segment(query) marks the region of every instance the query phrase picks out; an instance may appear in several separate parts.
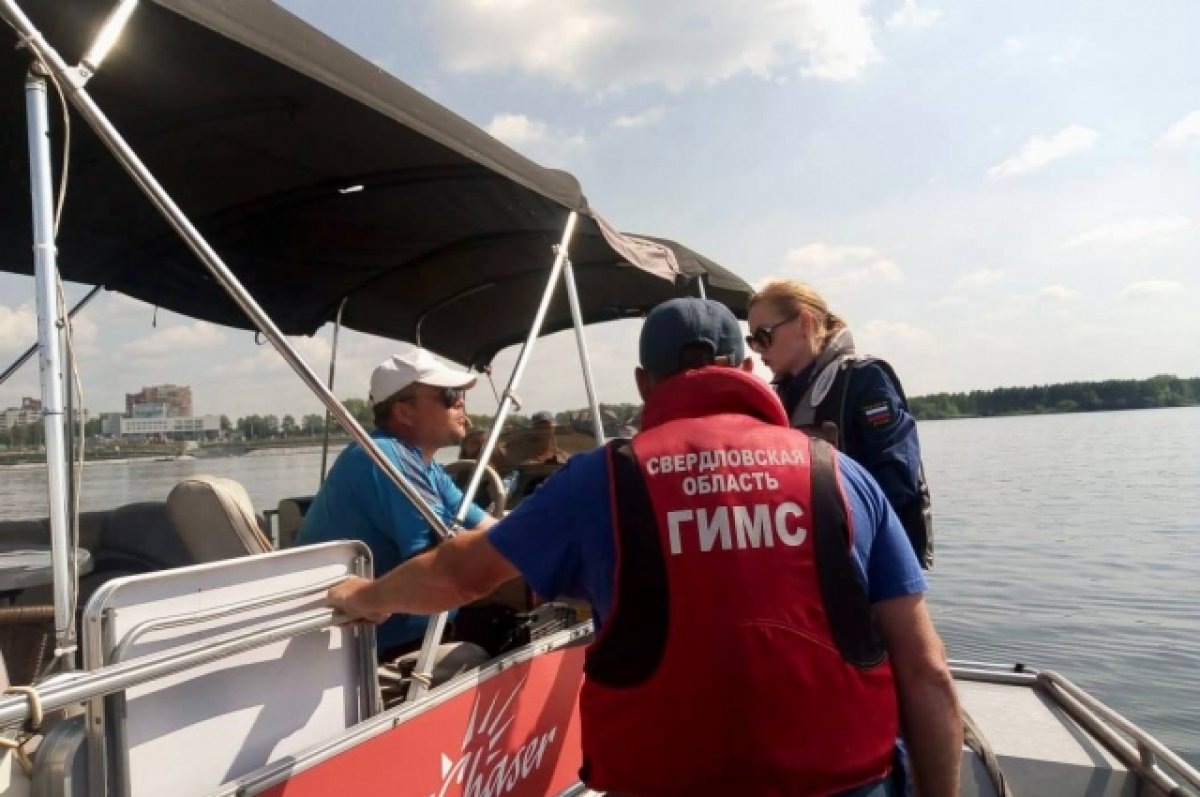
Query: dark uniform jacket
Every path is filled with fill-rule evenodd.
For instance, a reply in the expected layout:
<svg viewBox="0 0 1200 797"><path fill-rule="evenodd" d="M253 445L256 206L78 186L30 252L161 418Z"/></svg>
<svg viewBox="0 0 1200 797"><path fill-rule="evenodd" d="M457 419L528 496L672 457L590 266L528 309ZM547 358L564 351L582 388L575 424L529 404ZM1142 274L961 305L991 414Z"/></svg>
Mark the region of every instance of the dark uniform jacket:
<svg viewBox="0 0 1200 797"><path fill-rule="evenodd" d="M776 386L793 425L827 438L871 473L885 493L901 521L923 567L933 566L932 518L929 493L924 475L915 419L910 414L902 386L891 366L882 360L857 354L849 330L844 330L831 341L819 358L797 375L779 382Z"/></svg>

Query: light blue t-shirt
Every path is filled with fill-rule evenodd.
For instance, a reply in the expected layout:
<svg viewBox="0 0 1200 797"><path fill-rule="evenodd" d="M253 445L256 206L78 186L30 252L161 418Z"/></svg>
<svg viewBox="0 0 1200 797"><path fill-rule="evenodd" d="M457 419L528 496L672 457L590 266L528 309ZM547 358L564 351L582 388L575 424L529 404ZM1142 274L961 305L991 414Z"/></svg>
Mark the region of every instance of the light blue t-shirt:
<svg viewBox="0 0 1200 797"><path fill-rule="evenodd" d="M614 589L615 551L608 471L605 450L599 449L573 457L510 514L488 531L489 542L523 574L531 588L543 598L570 597L589 602L598 628L610 611ZM872 603L927 591L922 569L895 514L878 485L863 468L847 456L837 456L842 482L854 524L853 562Z"/></svg>
<svg viewBox="0 0 1200 797"><path fill-rule="evenodd" d="M353 443L339 455L305 517L295 541L299 545L346 539L362 540L371 548L376 576L386 573L404 561L432 547L436 541L434 533L413 505L359 445ZM464 496L438 463L425 463L420 450L377 429L371 435L381 449L446 524L450 525ZM378 650L383 651L418 640L423 636L429 617L398 614L377 627ZM482 521L484 512L473 504L466 516L465 526L472 529Z"/></svg>

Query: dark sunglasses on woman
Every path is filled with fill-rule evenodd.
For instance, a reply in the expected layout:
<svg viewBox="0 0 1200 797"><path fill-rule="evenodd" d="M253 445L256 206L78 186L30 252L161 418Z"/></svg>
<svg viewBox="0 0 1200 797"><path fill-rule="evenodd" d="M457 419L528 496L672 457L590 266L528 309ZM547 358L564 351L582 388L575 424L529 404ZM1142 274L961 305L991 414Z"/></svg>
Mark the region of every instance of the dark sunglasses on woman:
<svg viewBox="0 0 1200 797"><path fill-rule="evenodd" d="M793 314L788 317L771 325L763 325L752 331L750 335L745 338L747 345L757 351L764 351L770 348L773 342L773 336L776 329L797 319L800 314Z"/></svg>

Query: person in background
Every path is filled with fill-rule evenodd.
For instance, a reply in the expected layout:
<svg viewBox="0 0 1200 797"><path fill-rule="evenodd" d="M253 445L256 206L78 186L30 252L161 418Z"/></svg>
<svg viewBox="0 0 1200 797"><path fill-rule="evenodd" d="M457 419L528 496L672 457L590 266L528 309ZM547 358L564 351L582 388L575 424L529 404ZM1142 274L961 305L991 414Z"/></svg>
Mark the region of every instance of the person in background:
<svg viewBox="0 0 1200 797"><path fill-rule="evenodd" d="M349 616L379 622L393 612L435 612L473 599L521 573L540 596L585 598L595 614L596 640L586 653L580 706L585 783L594 790L636 795L890 797L904 793L894 758L898 728L908 744L916 787L923 797L957 796L962 727L953 681L922 595L926 586L920 566L882 492L861 467L823 441L788 428L788 418L771 388L744 370L740 327L727 307L707 300L678 298L651 311L642 330L637 385L646 405L640 434L574 457L513 512L486 532L465 532L375 581L351 578L329 590L328 602Z"/></svg>
<svg viewBox="0 0 1200 797"><path fill-rule="evenodd" d="M534 414L531 418L531 428L533 433L535 448L534 452L521 464L526 465L549 464L564 464L570 456L558 447L555 432L555 423L553 415L545 410Z"/></svg>
<svg viewBox="0 0 1200 797"><path fill-rule="evenodd" d="M749 300L747 342L774 374L774 384L789 415L791 425L822 436L867 469L877 481L898 516L923 568L932 567L934 551L930 493L924 474L916 424L896 373L885 360L858 354L848 326L830 310L824 299L809 286L790 279L769 282Z"/></svg>
<svg viewBox="0 0 1200 797"><path fill-rule="evenodd" d="M477 460L482 452L483 447L486 440L487 430L477 427L469 430L464 437L460 445L459 455L459 459Z"/></svg>
<svg viewBox="0 0 1200 797"><path fill-rule="evenodd" d="M369 396L376 426L371 436L383 452L445 523L451 525L464 495L432 458L440 448L462 442L468 427L464 393L475 384L474 376L448 368L427 351L415 348L408 353L387 358L371 374ZM351 444L338 456L306 515L295 542L299 545L346 539L363 540L371 550L376 574L386 574L404 561L436 545L435 533L409 500L358 444ZM429 617L399 614L377 628L377 640L381 660L391 660L420 646ZM474 505L466 514L465 527L486 529L496 521Z"/></svg>

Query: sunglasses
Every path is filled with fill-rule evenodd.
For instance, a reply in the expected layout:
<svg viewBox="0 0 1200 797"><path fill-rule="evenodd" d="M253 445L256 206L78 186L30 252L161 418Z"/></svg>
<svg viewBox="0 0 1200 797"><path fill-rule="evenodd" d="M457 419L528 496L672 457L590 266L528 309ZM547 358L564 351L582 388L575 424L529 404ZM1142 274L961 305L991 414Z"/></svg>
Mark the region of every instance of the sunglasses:
<svg viewBox="0 0 1200 797"><path fill-rule="evenodd" d="M752 331L750 335L745 338L747 345L757 351L764 351L770 348L773 342L773 336L776 329L799 318L799 312L771 325L763 325Z"/></svg>
<svg viewBox="0 0 1200 797"><path fill-rule="evenodd" d="M439 393L429 394L424 394L434 399L438 399L447 409L452 408L461 402L465 403L466 388L457 388L447 387L440 389ZM398 401L415 401L421 394L414 394L414 395L398 399Z"/></svg>

